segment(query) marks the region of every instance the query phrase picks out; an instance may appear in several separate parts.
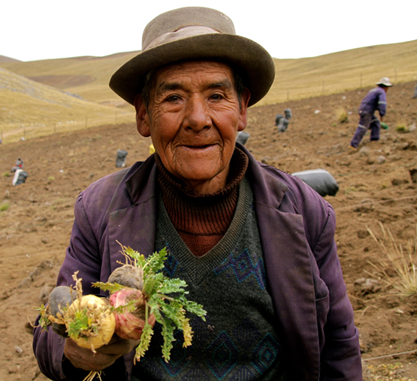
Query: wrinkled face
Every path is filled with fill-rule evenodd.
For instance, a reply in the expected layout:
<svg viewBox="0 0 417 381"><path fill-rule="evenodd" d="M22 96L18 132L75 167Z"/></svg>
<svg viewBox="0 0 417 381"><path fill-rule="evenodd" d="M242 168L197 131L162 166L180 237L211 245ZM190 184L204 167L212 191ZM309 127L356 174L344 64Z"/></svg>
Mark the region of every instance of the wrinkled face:
<svg viewBox="0 0 417 381"><path fill-rule="evenodd" d="M144 136L151 136L152 142L166 169L175 176L181 179L196 193L212 193L224 187L228 176L230 160L234 151L237 132L244 129L246 125L247 107L250 96L249 90L245 89L240 102L234 86L233 72L229 66L223 63L208 61L192 61L168 66L157 70L153 76L148 108L139 95L135 101L137 114L137 125L139 133Z"/></svg>

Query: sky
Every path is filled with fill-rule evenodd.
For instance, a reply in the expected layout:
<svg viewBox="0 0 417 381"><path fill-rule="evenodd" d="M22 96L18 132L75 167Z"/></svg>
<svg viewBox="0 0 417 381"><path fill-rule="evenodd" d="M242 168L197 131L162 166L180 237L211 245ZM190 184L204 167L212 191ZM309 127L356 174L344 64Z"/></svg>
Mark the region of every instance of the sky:
<svg viewBox="0 0 417 381"><path fill-rule="evenodd" d="M116 53L141 50L142 32L147 23L159 14L169 10L186 6L203 6L217 9L229 16L233 20L237 34L251 39L262 45L274 58L293 58L310 57L367 46L404 42L417 39L417 0L271 0L233 1L225 0L195 1L139 0L6 0L2 2L0 17L0 55L24 61L85 56L104 56Z"/></svg>

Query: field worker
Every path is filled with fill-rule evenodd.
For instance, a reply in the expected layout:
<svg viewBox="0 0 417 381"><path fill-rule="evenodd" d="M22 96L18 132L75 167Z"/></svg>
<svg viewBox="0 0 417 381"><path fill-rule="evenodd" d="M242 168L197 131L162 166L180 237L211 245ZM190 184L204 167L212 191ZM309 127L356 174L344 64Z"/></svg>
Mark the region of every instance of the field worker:
<svg viewBox="0 0 417 381"><path fill-rule="evenodd" d="M118 242L147 255L167 247L170 253L163 273L188 283L189 299L203 305L207 312L206 321L196 318L190 321L194 334L191 347L183 348L179 336L168 364L161 357L162 334L157 322L149 349L139 363L133 364L132 358L139 340L122 340L115 335L108 345L98 348L96 353L80 347L71 339L64 339L52 330L35 329L33 348L42 373L53 380L84 380L89 370L102 371L101 380L280 380L296 381L340 380L351 381L362 380L359 340L335 244L335 214L330 204L300 180L277 169L258 162L244 146L235 142L237 134L246 127L247 109L265 96L273 83L275 74L274 62L266 50L252 40L236 35L232 20L222 13L209 8L187 7L163 13L149 23L143 31L142 51L116 71L110 81L110 87L136 109L137 128L140 135L151 138L156 152L144 161L98 180L79 195L75 205L75 219L68 249L57 280L57 285L71 285L75 270L83 281L84 294L98 294L99 290L90 286L96 280L106 281L112 271L125 261Z"/></svg>
<svg viewBox="0 0 417 381"><path fill-rule="evenodd" d="M371 129L370 141L377 141L380 137L380 130L381 126L379 122L383 120L383 117L386 113L387 101L386 94L389 87L393 86L390 82L389 78L383 76L377 84L377 87L370 90L361 103L358 111L360 117L359 124L350 144L351 148L356 150L368 129ZM378 110L380 116L380 120L376 116L375 113Z"/></svg>

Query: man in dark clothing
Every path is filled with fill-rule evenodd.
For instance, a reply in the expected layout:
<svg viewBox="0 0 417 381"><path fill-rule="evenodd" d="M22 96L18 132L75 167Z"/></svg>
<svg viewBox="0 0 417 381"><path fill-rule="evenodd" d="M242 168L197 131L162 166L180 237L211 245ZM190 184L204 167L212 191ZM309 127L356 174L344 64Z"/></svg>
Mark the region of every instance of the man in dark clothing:
<svg viewBox="0 0 417 381"><path fill-rule="evenodd" d="M351 148L356 150L368 129L371 129L370 141L377 141L380 137L380 130L381 126L379 122L383 120L383 117L386 113L387 102L386 93L389 87L393 86L387 77L383 77L380 81L376 83L378 86L370 90L361 103L358 112L360 117L359 124L350 144ZM376 116L375 113L378 110L380 116L380 120Z"/></svg>
<svg viewBox="0 0 417 381"><path fill-rule="evenodd" d="M109 344L92 351L78 346L73 340L59 336L54 330L35 329L33 347L40 368L52 381L84 380L90 370L102 371L101 379L122 381L210 380L361 381L362 377L359 342L335 244L335 214L330 204L299 179L258 161L235 138L246 127L247 109L265 96L274 80L275 66L270 54L255 42L236 35L232 21L225 14L209 8L188 7L167 12L158 16L145 27L142 52L121 67L112 77L109 87L135 107L138 132L144 137L151 137L155 152L144 161L98 180L79 195L75 205L75 218L69 247L57 281L58 285L73 285L72 274L78 270L85 294L100 294L99 290L90 286L93 281L105 281L123 259L118 242L148 255L167 246L169 255L163 271L168 276L179 278L187 283L190 299L204 306L207 312L206 321L190 320L194 334L191 347L183 348L180 336L176 341L168 364L161 357L161 328L157 323L149 349L139 363L133 363L134 349L141 340L124 340L115 335Z"/></svg>

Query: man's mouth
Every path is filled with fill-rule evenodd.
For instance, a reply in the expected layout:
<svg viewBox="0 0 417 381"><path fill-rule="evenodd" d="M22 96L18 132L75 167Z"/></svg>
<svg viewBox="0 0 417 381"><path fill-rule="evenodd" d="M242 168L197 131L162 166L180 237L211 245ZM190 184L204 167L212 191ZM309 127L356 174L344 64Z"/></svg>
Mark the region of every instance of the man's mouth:
<svg viewBox="0 0 417 381"><path fill-rule="evenodd" d="M206 145L184 145L188 148L193 149L203 149L213 146L212 144L208 144Z"/></svg>

